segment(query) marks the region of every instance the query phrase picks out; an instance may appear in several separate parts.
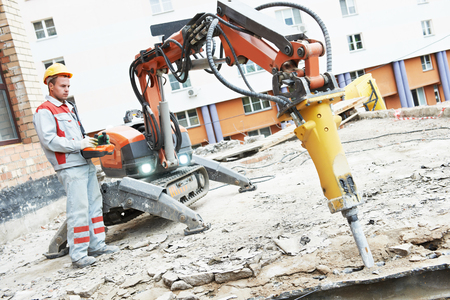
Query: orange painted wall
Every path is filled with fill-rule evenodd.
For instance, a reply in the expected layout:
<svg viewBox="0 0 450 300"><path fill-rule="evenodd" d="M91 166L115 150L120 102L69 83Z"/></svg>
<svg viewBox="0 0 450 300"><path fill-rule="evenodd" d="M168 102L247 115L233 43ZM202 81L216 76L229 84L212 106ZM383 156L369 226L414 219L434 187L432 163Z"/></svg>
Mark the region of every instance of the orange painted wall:
<svg viewBox="0 0 450 300"><path fill-rule="evenodd" d="M423 87L426 99L428 105L435 105L436 103L436 101L434 93L434 86L432 85L427 86Z"/></svg>
<svg viewBox="0 0 450 300"><path fill-rule="evenodd" d="M421 87L427 86L431 84L435 84L440 81L439 76L439 72L438 72L436 59L434 54L430 54L433 69L428 71L423 71L422 68L421 61L420 57L412 58L404 61L405 67L407 73L409 86L411 90Z"/></svg>
<svg viewBox="0 0 450 300"><path fill-rule="evenodd" d="M206 144L208 140L204 123L203 117L201 113L201 109L197 108L197 114L199 118L200 126L199 126L194 127L186 129L188 130L189 137L192 145L201 144Z"/></svg>
<svg viewBox="0 0 450 300"><path fill-rule="evenodd" d="M277 109L274 103L270 110L267 110L250 114L245 114L241 98L235 99L219 103L216 103L216 106L220 121L222 132L224 137L231 136L245 132L271 126L278 123L277 114Z"/></svg>
<svg viewBox="0 0 450 300"><path fill-rule="evenodd" d="M398 95L399 94L395 94L390 96L384 97L383 97L387 109L392 109L401 108L401 104L400 99Z"/></svg>
<svg viewBox="0 0 450 300"><path fill-rule="evenodd" d="M364 73L371 73L373 78L374 78L378 87L383 98L389 96L393 95L397 93L397 88L395 80L394 72L392 66L392 64L388 64L380 67L375 67L366 69Z"/></svg>

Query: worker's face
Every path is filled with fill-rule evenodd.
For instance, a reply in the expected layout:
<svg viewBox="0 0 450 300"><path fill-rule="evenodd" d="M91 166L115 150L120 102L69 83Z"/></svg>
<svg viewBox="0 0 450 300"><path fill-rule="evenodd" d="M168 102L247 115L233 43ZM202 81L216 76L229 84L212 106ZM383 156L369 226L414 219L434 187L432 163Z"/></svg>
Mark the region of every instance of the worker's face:
<svg viewBox="0 0 450 300"><path fill-rule="evenodd" d="M54 82L54 85L53 83L49 83L49 95L58 100L62 102L67 99L69 95L70 79L67 77L58 76Z"/></svg>

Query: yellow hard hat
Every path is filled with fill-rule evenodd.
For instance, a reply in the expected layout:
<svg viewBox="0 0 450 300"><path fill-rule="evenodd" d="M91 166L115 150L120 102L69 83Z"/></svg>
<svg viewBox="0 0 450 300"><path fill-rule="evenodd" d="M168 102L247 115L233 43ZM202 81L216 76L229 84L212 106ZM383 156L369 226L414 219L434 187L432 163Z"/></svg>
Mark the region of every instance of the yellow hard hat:
<svg viewBox="0 0 450 300"><path fill-rule="evenodd" d="M44 84L47 84L46 80L48 79L46 78L59 74L64 74L69 76L70 79L73 75L73 74L69 72L65 65L60 63L55 63L53 64L47 68L44 74L44 80L43 78Z"/></svg>

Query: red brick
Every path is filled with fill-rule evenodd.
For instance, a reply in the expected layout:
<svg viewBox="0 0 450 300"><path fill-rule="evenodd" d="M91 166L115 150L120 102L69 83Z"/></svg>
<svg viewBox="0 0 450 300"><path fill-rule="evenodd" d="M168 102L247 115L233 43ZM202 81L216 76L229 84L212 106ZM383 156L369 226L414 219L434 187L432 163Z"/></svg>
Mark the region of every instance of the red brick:
<svg viewBox="0 0 450 300"><path fill-rule="evenodd" d="M23 152L21 153L20 154L21 158L24 159L28 158L30 156L29 152Z"/></svg>
<svg viewBox="0 0 450 300"><path fill-rule="evenodd" d="M11 155L15 153L13 152L15 152L13 147L11 147L6 149L5 150L5 154L7 155Z"/></svg>
<svg viewBox="0 0 450 300"><path fill-rule="evenodd" d="M29 155L30 157L34 157L38 156L38 151L36 150L31 150L33 151L29 151Z"/></svg>
<svg viewBox="0 0 450 300"><path fill-rule="evenodd" d="M0 180L1 179L2 181L6 180L7 176L5 173L1 174Z"/></svg>
<svg viewBox="0 0 450 300"><path fill-rule="evenodd" d="M10 162L11 162L11 157L9 156L2 156L0 160L2 164L6 164Z"/></svg>
<svg viewBox="0 0 450 300"><path fill-rule="evenodd" d="M5 150L4 149L0 149L0 157L6 156L5 155Z"/></svg>
<svg viewBox="0 0 450 300"><path fill-rule="evenodd" d="M7 172L6 175L6 177L8 180L12 178L13 177L11 172Z"/></svg>
<svg viewBox="0 0 450 300"><path fill-rule="evenodd" d="M20 153L24 152L24 146L22 145L18 145L20 146L15 146L15 153Z"/></svg>
<svg viewBox="0 0 450 300"><path fill-rule="evenodd" d="M26 160L21 160L17 162L17 167L20 168L26 167L27 163L26 165Z"/></svg>
<svg viewBox="0 0 450 300"><path fill-rule="evenodd" d="M30 138L26 138L22 139L22 141L24 144L31 145L32 141L32 139Z"/></svg>
<svg viewBox="0 0 450 300"><path fill-rule="evenodd" d="M20 160L20 155L18 154L15 154L11 155L11 157L12 161L16 161Z"/></svg>
<svg viewBox="0 0 450 300"><path fill-rule="evenodd" d="M33 148L32 144L26 144L25 146L24 144L24 149L25 151L29 151L33 149Z"/></svg>

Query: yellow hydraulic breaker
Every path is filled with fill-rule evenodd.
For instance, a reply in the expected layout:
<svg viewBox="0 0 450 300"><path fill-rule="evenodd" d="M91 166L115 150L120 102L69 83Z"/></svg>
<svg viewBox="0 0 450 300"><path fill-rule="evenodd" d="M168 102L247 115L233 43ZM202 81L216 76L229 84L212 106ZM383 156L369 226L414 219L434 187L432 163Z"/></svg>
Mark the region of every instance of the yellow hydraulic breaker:
<svg viewBox="0 0 450 300"><path fill-rule="evenodd" d="M371 252L357 216L357 205L361 204L362 200L358 192L349 167L337 130L341 122L341 118L332 114L330 104L334 99L338 100L345 93L342 91L326 95L309 98L299 103L296 107L303 119L302 123L294 117L298 127L293 131L302 142L302 146L306 148L314 163L318 173L322 189L325 196L328 200L328 207L332 213L341 212L347 219L359 251L364 263L368 267L372 267L374 263Z"/></svg>

